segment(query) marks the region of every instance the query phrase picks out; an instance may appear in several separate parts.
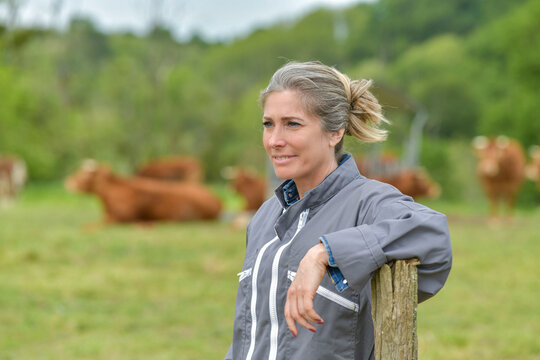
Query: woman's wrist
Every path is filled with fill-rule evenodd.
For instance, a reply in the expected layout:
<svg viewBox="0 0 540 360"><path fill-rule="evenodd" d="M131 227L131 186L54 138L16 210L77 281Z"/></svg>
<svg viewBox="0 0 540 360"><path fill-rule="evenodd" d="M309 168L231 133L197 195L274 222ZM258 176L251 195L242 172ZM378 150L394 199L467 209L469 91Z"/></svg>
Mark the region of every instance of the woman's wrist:
<svg viewBox="0 0 540 360"><path fill-rule="evenodd" d="M328 255L325 248L323 244L319 243L310 249L310 252L316 262L321 264L325 266L329 266L329 262Z"/></svg>

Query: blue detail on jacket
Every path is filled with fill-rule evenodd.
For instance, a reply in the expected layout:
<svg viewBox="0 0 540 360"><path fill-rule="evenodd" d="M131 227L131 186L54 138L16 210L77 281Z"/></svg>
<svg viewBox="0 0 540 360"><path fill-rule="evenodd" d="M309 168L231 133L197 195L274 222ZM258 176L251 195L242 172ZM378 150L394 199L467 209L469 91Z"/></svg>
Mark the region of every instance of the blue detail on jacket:
<svg viewBox="0 0 540 360"><path fill-rule="evenodd" d="M348 283L343 274L339 268L333 256L329 245L325 237L323 236L319 239L324 246L328 256L329 262L329 266L328 264L327 270L331 278L335 285L335 287L340 293L349 287Z"/></svg>

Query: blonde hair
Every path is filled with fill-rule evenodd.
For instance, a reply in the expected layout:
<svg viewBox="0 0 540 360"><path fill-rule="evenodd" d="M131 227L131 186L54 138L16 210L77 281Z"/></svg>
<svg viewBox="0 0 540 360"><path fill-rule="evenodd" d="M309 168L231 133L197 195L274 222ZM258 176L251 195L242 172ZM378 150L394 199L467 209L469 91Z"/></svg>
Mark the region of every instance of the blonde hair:
<svg viewBox="0 0 540 360"><path fill-rule="evenodd" d="M378 127L383 123L390 123L383 115L381 106L371 92L368 90L372 84L372 80L352 80L334 68L317 61L300 63L296 62L289 62L275 72L266 88L261 93L259 99L263 107L267 98L272 92L290 90L298 91L306 110L315 115L321 120L321 125L325 131L332 132L345 129L345 135L350 135L363 142L377 142L384 141L387 136L387 131ZM336 158L341 155L343 146L343 138L335 147Z"/></svg>

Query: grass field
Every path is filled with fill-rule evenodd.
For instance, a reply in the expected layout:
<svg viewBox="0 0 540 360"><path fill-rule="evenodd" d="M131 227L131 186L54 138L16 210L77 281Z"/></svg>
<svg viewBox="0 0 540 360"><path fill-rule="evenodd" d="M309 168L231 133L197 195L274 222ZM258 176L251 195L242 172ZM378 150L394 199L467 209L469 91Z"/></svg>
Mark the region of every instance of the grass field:
<svg viewBox="0 0 540 360"><path fill-rule="evenodd" d="M238 272L242 264L245 241L243 230L234 230L224 223L163 224L150 227L131 226L95 227L102 214L94 198L67 194L57 185L46 186L30 186L15 206L0 210L0 359L222 359L230 344ZM512 223L489 224L485 218L483 205L431 203L432 207L448 214L454 253L454 266L447 284L440 294L419 306L419 358L424 359L540 359L540 262L540 209L518 212Z"/></svg>

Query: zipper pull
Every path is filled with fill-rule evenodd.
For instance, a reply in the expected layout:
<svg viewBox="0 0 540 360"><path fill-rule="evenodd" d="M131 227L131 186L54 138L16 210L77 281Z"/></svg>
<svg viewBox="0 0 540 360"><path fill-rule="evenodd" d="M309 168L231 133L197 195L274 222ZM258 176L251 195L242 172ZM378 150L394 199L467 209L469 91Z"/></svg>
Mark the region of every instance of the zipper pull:
<svg viewBox="0 0 540 360"><path fill-rule="evenodd" d="M306 209L300 214L298 226L298 230L299 230L305 225L309 211L309 209Z"/></svg>

